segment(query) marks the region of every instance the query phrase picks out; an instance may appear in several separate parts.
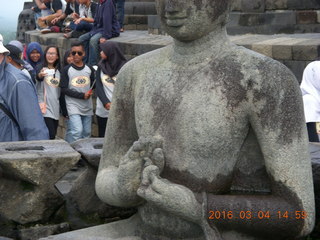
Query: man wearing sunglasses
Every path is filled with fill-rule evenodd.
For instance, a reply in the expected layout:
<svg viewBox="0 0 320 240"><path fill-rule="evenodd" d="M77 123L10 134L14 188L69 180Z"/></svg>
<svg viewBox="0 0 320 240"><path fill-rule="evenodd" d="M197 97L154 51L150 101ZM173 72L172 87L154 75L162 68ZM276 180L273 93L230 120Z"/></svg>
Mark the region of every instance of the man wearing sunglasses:
<svg viewBox="0 0 320 240"><path fill-rule="evenodd" d="M94 81L94 69L83 62L83 59L85 56L84 46L80 42L76 42L72 44L71 50L71 54L73 59L73 63L65 67L62 72L61 82L60 86L62 91L65 95L66 105L68 112L69 118L67 128L66 141L70 143L82 138L87 138L91 136L91 126L93 111L92 98L91 98Z"/></svg>

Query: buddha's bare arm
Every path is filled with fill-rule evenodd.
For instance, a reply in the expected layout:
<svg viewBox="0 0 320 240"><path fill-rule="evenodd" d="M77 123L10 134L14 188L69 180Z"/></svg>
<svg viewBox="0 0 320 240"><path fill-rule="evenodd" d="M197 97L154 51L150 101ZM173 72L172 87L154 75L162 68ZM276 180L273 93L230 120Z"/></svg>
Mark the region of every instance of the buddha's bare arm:
<svg viewBox="0 0 320 240"><path fill-rule="evenodd" d="M110 113L106 134L105 141L96 182L96 191L98 195L103 201L112 205L128 207L137 205L141 203L141 198L137 196L136 191L140 183L141 173L144 162L143 157L143 144L133 146L135 141L139 139L136 129L134 115L134 105L132 95L132 91L131 72L130 68L123 67L122 71L118 74L117 83L113 97L113 102Z"/></svg>

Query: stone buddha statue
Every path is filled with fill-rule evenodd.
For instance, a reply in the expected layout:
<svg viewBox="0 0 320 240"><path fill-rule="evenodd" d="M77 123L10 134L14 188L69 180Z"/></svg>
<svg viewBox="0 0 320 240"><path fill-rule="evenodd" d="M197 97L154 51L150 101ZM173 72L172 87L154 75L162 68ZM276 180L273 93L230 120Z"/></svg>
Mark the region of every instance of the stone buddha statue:
<svg viewBox="0 0 320 240"><path fill-rule="evenodd" d="M138 57L127 63L118 75L115 91L96 183L96 190L99 197L108 204L124 207L136 206L139 212L131 218L105 225L106 239L144 239L148 240L203 239L292 239L307 235L312 230L314 223L314 199L311 169L301 96L297 80L287 68L276 61L231 43L226 32L226 24L232 0L156 0L156 7L165 31L174 38L174 44ZM263 195L253 192L232 192L231 188L242 155L255 155L255 151L261 157L271 190ZM255 143L257 147L246 152L243 148L250 142Z"/></svg>

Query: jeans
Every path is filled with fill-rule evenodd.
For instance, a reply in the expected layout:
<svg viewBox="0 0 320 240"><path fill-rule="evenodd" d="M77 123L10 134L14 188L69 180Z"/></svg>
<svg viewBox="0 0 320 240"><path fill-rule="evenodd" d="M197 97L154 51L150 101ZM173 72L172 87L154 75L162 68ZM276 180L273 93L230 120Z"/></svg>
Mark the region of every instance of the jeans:
<svg viewBox="0 0 320 240"><path fill-rule="evenodd" d="M85 48L86 55L84 60L87 64L92 66L97 64L98 63L99 55L99 40L102 36L102 34L101 33L97 33L94 35L92 37L90 31L89 33L79 36L79 41L83 43Z"/></svg>
<svg viewBox="0 0 320 240"><path fill-rule="evenodd" d="M79 24L75 24L73 21L69 23L71 24L69 25L70 29L75 30L81 32L81 31L90 32L92 30L93 26L94 25L85 21L81 21Z"/></svg>
<svg viewBox="0 0 320 240"><path fill-rule="evenodd" d="M69 116L69 119L67 125L66 142L71 143L77 140L84 138L89 138L91 135L91 130L92 116L85 116L77 114L76 114Z"/></svg>
<svg viewBox="0 0 320 240"><path fill-rule="evenodd" d="M123 28L124 16L125 4L125 0L116 0L116 5L117 15L118 21L120 25L120 28Z"/></svg>

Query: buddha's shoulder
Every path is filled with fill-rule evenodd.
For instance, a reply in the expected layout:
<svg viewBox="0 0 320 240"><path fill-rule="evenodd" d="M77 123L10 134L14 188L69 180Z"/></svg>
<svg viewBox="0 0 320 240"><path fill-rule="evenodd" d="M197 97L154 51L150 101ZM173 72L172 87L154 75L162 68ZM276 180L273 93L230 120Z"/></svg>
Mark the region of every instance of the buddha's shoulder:
<svg viewBox="0 0 320 240"><path fill-rule="evenodd" d="M125 65L125 69L126 71L133 70L147 70L156 66L158 66L162 63L168 60L168 57L172 49L171 45L168 46L154 50L138 56L132 59Z"/></svg>
<svg viewBox="0 0 320 240"><path fill-rule="evenodd" d="M293 73L283 64L269 57L245 48L244 47L234 46L227 55L222 58L223 64L232 70L231 72L236 73L238 77L242 75L242 79L246 79L254 82L258 82L273 83L282 82L282 84L289 83L299 84L295 77Z"/></svg>

